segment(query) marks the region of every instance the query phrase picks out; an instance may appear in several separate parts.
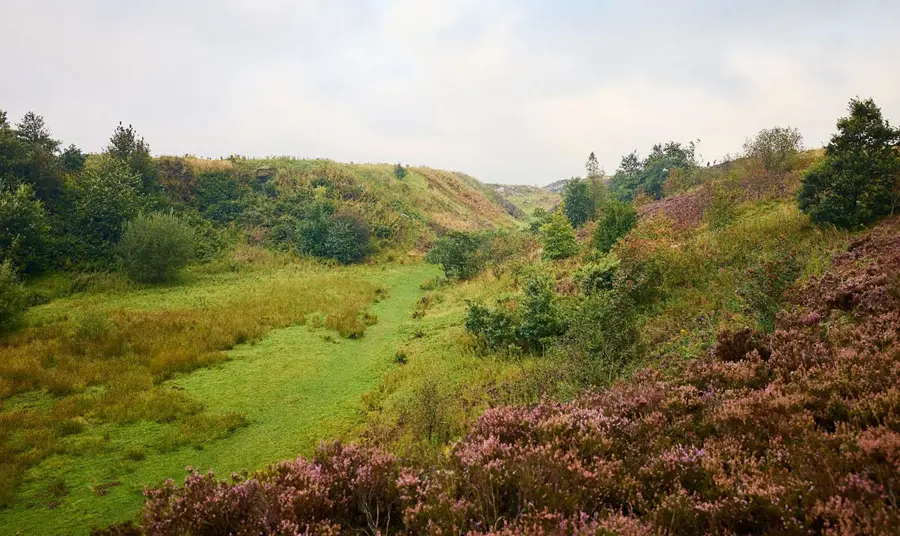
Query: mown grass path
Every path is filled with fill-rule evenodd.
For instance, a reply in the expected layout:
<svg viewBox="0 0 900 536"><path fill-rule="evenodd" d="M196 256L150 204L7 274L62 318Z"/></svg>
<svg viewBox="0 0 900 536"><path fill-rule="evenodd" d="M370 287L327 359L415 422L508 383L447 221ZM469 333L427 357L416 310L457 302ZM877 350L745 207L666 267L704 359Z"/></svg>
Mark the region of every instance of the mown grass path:
<svg viewBox="0 0 900 536"><path fill-rule="evenodd" d="M237 347L228 354L231 359L220 366L199 370L166 382L169 387L179 389L204 404L206 411L217 414L234 411L245 414L252 423L223 439L204 444L202 450L188 448L162 453L147 449L169 426L150 423L108 427L109 441L117 447L97 455L53 457L34 470L24 495L36 496L50 478L63 478L69 491L52 509L43 504L20 505L0 512L0 534L87 534L91 528L133 518L142 504L142 488L170 478L183 479L185 466L214 471L223 478L234 471L258 469L270 463L308 453L320 440L342 437L360 421L360 396L376 386L385 373L393 367L393 355L405 337L402 329L422 293L418 284L439 272L432 266L412 265L361 270L359 275L387 289L387 295L369 310L378 319L358 341L341 339L329 331L299 325L271 332L259 342ZM143 459L129 459L128 451L138 449Z"/></svg>

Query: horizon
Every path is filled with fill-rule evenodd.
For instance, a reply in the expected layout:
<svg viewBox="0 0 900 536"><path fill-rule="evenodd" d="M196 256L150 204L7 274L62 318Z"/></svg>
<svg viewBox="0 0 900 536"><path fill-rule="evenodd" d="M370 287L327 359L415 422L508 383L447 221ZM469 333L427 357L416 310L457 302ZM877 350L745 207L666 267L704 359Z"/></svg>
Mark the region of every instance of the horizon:
<svg viewBox="0 0 900 536"><path fill-rule="evenodd" d="M132 124L156 155L189 154L217 159L229 155L286 155L349 162L392 162L460 171L487 183L541 186L582 174L587 154L595 152L606 174L613 174L622 156L635 150L644 156L655 142L698 140L699 160L705 164L739 152L744 139L775 125L798 127L808 148L824 146L851 97L874 98L889 120L900 116L900 77L893 68L900 41L894 30L900 20L900 5L875 0L851 6L834 2L760 3L736 8L706 1L629 6L575 2L561 6L541 1L476 3L468 0L339 2L305 1L156 3L139 7L101 0L75 5L60 1L15 2L8 2L0 29L4 70L0 105L14 124L29 110L42 115L54 136L92 153L102 150L117 123ZM44 28L40 39L33 39L34 27Z"/></svg>

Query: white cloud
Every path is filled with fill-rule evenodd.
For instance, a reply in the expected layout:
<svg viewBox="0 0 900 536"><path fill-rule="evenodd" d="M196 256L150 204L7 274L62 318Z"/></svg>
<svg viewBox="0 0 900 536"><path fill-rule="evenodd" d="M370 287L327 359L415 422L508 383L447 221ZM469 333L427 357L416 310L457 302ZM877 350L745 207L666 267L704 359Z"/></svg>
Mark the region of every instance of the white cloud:
<svg viewBox="0 0 900 536"><path fill-rule="evenodd" d="M900 52L900 6L887 2L781 4L762 0L743 7L702 0L629 4L515 2L511 0L247 0L135 3L97 0L74 3L58 0L8 0L0 19L0 106L16 118L31 109L43 114L57 137L99 151L118 120L132 123L158 153L175 153L321 156L354 161L398 161L464 170L486 181L544 183L580 173L587 153L595 150L608 171L614 170L621 155L636 149L644 154L655 141L701 139L700 150L708 160L739 149L744 137L773 124L798 126L812 146L826 141L851 95L873 96L895 122L900 121L900 75L893 65Z"/></svg>

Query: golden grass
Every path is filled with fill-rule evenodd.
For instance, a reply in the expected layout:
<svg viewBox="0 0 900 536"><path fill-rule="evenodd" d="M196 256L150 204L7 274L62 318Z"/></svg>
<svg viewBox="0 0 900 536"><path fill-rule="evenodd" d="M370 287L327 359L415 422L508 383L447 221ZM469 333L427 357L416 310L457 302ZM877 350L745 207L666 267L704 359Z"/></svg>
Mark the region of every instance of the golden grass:
<svg viewBox="0 0 900 536"><path fill-rule="evenodd" d="M202 405L178 391L160 386L160 382L179 372L186 372L224 360L224 351L259 338L272 329L304 323L313 312L324 318L323 325L347 337L359 337L374 320L364 312L380 292L376 285L337 273L314 273L267 281L249 290L245 287L205 307L166 310L116 309L104 310L100 304L83 311L74 311L54 321L24 329L8 338L0 347L0 419L0 505L10 501L25 471L51 454L64 453L68 447L61 439L78 432L85 422L133 423L138 421L179 422L183 431L168 447L201 443L247 423L240 414L212 417L202 414ZM16 407L16 399L38 390L52 396L42 408Z"/></svg>

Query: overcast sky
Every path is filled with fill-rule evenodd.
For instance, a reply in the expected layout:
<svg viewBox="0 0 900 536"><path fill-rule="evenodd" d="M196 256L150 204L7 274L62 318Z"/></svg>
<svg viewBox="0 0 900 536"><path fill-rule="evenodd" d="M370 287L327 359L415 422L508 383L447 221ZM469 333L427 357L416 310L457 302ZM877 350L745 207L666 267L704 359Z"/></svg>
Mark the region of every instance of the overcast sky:
<svg viewBox="0 0 900 536"><path fill-rule="evenodd" d="M392 0L132 0L0 0L0 106L16 121L29 109L43 115L55 137L93 152L103 148L117 122L132 123L156 154L328 157L339 161L409 163L464 171L488 182L544 184L583 173L583 162L592 150L609 173L615 170L622 155L635 149L644 154L654 142L699 140L704 161L739 151L745 137L774 124L799 127L810 147L824 144L851 96L874 97L888 118L900 123L900 1L738 1Z"/></svg>

